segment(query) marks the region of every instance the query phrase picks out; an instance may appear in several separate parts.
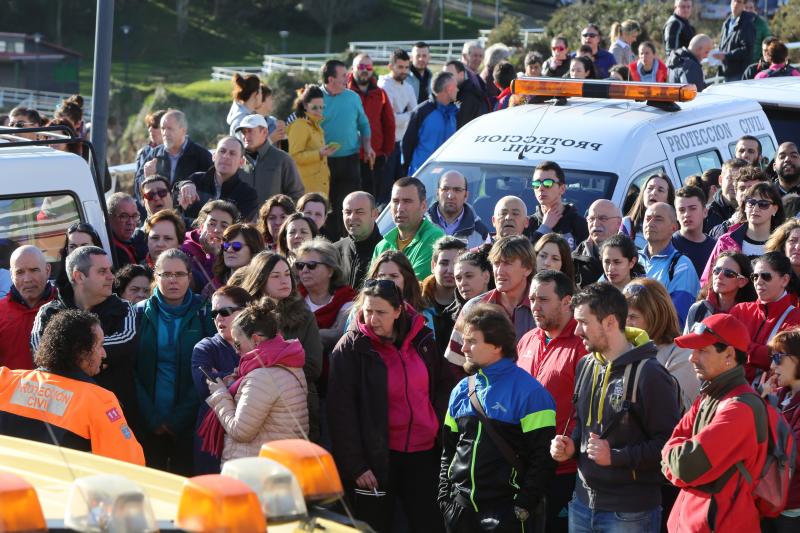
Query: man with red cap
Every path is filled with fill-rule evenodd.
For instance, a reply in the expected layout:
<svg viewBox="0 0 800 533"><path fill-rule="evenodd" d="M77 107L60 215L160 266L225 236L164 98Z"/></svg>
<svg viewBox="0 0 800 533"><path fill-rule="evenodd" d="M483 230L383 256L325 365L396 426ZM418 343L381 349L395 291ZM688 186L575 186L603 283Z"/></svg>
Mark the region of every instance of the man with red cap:
<svg viewBox="0 0 800 533"><path fill-rule="evenodd" d="M662 451L662 467L667 479L681 490L669 517L668 531L760 531L759 514L752 495L753 485L742 475L740 467L744 467L752 479L758 478L766 459L768 423L765 406L745 378L744 368L750 339L745 325L730 314L717 314L708 317L693 327L691 333L674 339L679 347L692 349L690 360L698 377L702 381L701 392L690 409L679 422Z"/></svg>

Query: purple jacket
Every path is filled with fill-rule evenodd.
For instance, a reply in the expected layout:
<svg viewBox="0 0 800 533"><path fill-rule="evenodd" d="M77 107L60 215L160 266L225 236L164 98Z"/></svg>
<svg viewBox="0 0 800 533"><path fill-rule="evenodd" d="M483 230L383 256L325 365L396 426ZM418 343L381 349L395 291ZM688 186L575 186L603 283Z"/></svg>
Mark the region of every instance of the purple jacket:
<svg viewBox="0 0 800 533"><path fill-rule="evenodd" d="M192 264L193 292L198 293L213 279L212 269L214 261L214 256L206 253L200 241L200 229L195 229L186 233L185 240L180 249L189 256Z"/></svg>
<svg viewBox="0 0 800 533"><path fill-rule="evenodd" d="M726 251L733 251L740 252L742 248L742 244L747 228L747 224L732 225L729 231L720 237L712 251L701 277L701 286L705 286L707 282L711 277L711 272L720 254Z"/></svg>

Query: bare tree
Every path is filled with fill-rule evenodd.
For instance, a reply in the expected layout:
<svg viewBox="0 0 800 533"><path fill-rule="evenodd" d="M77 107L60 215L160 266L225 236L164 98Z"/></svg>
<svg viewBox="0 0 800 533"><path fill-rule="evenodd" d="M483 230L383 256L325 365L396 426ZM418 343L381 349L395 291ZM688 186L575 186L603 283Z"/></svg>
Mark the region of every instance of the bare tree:
<svg viewBox="0 0 800 533"><path fill-rule="evenodd" d="M176 32L179 39L183 39L189 27L189 6L190 0L176 0Z"/></svg>
<svg viewBox="0 0 800 533"><path fill-rule="evenodd" d="M325 31L325 52L330 54L332 43L332 36L334 28L342 23L358 15L363 15L369 11L375 4L377 0L309 0L304 3L306 13L318 23Z"/></svg>

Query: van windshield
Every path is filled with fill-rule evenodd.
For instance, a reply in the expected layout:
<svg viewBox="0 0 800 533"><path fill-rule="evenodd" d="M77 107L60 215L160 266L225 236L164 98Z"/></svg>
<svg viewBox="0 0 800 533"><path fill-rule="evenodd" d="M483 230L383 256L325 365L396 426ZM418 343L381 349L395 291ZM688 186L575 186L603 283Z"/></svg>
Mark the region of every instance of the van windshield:
<svg viewBox="0 0 800 533"><path fill-rule="evenodd" d="M527 205L528 211L531 215L538 204L530 183L533 175L533 166L507 166L490 164L445 163L433 161L424 166L416 175L426 186L428 206L435 202L439 177L446 171L455 170L466 176L468 184L469 196L468 201L486 225L490 226L495 206L502 197L510 195L520 197ZM579 213L584 214L592 202L601 198L610 199L617 181L617 175L609 173L565 169L567 185L564 201L575 205ZM379 230L384 234L394 226L387 208L378 220Z"/></svg>

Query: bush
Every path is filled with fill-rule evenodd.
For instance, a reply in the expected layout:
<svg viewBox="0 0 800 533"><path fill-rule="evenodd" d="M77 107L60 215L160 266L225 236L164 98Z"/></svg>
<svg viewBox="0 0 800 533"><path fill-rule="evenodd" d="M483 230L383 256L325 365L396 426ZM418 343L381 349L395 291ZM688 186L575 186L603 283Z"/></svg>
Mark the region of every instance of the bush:
<svg viewBox="0 0 800 533"><path fill-rule="evenodd" d="M267 83L273 92L273 98L274 102L273 115L281 119L283 119L291 114L294 101L297 97L297 91L302 88L307 84L319 84L320 78L319 73L306 70L298 73L290 72L277 72L270 75L267 79Z"/></svg>
<svg viewBox="0 0 800 533"><path fill-rule="evenodd" d="M518 17L506 15L494 29L490 33L487 40L487 46L498 43L502 43L509 47L518 48L522 46L522 41L520 37L521 25L522 20Z"/></svg>
<svg viewBox="0 0 800 533"><path fill-rule="evenodd" d="M770 22L771 29L776 36L786 43L800 41L800 0L789 0L786 4L780 7Z"/></svg>

